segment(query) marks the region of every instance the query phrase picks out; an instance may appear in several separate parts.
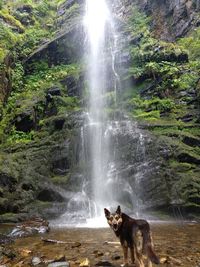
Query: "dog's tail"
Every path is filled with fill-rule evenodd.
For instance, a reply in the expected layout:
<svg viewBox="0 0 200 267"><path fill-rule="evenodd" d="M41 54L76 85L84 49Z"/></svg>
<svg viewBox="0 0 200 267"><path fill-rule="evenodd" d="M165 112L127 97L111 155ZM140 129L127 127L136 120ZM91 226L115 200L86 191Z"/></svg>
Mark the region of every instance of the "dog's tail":
<svg viewBox="0 0 200 267"><path fill-rule="evenodd" d="M143 251L153 263L158 264L160 264L160 260L155 253L153 247L153 243L151 235L150 230L148 231L143 231Z"/></svg>

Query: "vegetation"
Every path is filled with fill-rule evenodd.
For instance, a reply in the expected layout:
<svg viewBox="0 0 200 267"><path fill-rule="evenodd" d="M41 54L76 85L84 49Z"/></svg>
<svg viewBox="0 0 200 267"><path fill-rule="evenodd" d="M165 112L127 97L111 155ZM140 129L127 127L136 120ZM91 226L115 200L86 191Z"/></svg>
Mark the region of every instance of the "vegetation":
<svg viewBox="0 0 200 267"><path fill-rule="evenodd" d="M57 25L55 22L58 6L64 2L59 0L50 1L50 0L41 1L31 0L23 1L20 0L16 1L1 1L0 6L0 17L3 21L0 26L0 67L1 71L8 71L4 61L7 56L12 57L12 68L9 67L9 74L12 80L12 91L6 104L0 103L0 116L1 120L0 133L0 140L2 144L10 145L21 142L31 142L37 135L35 130L43 124L39 122L44 120L47 113L52 109L60 115L66 112L71 112L79 109L79 100L75 97L68 97L67 88L60 82L67 77L74 77L75 81L79 79L79 75L81 71L81 66L73 64L69 65L63 65L49 66L45 60L37 61L32 62L32 72L28 75L25 71L23 61L39 46L45 41L49 40L54 36ZM17 120L21 120L25 117L31 124L32 126L26 133L17 127ZM51 103L47 104L46 96L49 89L55 87L59 88L61 96L53 96ZM68 13L76 12L77 8L77 3L71 7ZM34 121L36 118L37 122Z"/></svg>
<svg viewBox="0 0 200 267"><path fill-rule="evenodd" d="M131 44L129 48L132 61L128 74L124 79L130 80L134 82L134 86L125 89L121 94L122 104L132 117L147 127L171 152L170 159L168 159L165 168L170 170L171 175L170 179L171 194L180 199L182 204L186 209L190 209L199 210L200 189L199 191L199 178L197 174L199 171L200 154L199 145L200 144L198 123L200 118L199 111L200 95L199 76L200 72L199 55L199 40L200 30L197 29L188 36L180 39L176 42L172 43L163 42L155 38L151 28L150 30L151 19L135 7L133 10L133 15L128 24L126 30L131 37Z"/></svg>
<svg viewBox="0 0 200 267"><path fill-rule="evenodd" d="M31 132L26 133L16 130L15 125L12 124L17 118L21 114L25 114L30 115L30 119L33 120L33 114L34 110L37 110L38 119L44 120L45 109L50 108L56 107L58 114L66 113L68 111L78 110L79 104L79 100L75 97L69 97L67 93L67 88L64 88L59 81L69 76L72 76L78 79L81 67L77 65L61 65L50 68L44 62L35 64L35 73L29 75L23 76L24 74L22 65L20 63L16 63L16 66L13 78L15 82L14 87L15 90L12 92L8 102L6 106L2 110L2 121L0 129L0 135L1 141L5 143L6 139L9 143L14 142L25 142L33 140L34 134L34 129L31 130ZM47 108L46 100L47 90L55 86L60 88L61 94L62 95L53 97L52 101Z"/></svg>

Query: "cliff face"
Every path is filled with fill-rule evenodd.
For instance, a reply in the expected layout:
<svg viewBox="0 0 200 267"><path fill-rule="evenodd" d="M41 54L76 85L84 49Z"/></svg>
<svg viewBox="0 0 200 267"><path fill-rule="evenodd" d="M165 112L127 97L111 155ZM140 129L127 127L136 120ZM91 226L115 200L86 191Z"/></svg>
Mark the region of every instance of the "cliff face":
<svg viewBox="0 0 200 267"><path fill-rule="evenodd" d="M0 207L2 221L11 220L15 221L37 213L54 216L64 211L72 192L76 192L81 184L84 167L80 157L81 151L81 130L84 120L84 106L87 99L87 89L85 85L84 68L82 63L84 36L84 30L81 22L84 8L84 1L65 1L55 9L54 1L49 1L50 6L45 9L34 2L34 6L26 5L13 6L10 10L5 5L0 14L6 21L14 23L14 30L9 26L9 38L14 38L13 46L7 49L13 51L13 60L6 60L9 51L3 54L0 79L2 86L1 98L5 104L1 109L1 118L0 137L1 141L0 168ZM139 183L140 193L136 197L141 199L143 208L169 211L171 207L182 207L187 211L199 211L200 196L199 187L200 140L199 125L199 99L200 93L199 76L198 27L198 22L199 1L159 1L153 0L135 1L125 0L110 4L115 12L116 25L121 35L118 45L120 50L116 55L116 69L121 77L121 88L117 94L119 100L117 109L113 109L111 113L121 114L122 109L137 124L143 136L146 149L146 163L140 157L136 158L136 148L140 140L140 134L124 133L122 128L113 139L121 143L118 155L119 171L134 188L139 174L141 179ZM4 35L4 47L0 47L4 52L8 42ZM44 12L42 20L37 12ZM126 147L127 137L131 146ZM180 37L185 37L178 41L174 41ZM8 18L7 13L15 19ZM51 14L47 11L51 8Z"/></svg>
<svg viewBox="0 0 200 267"><path fill-rule="evenodd" d="M164 0L160 1L154 0L146 0L144 1L139 1L138 3L146 14L152 16L153 20L153 29L154 27L156 37L164 40L173 41L178 38L185 36L189 31L198 27L200 23L198 13L200 9L200 2L197 0L191 1L193 0L178 0L172 1Z"/></svg>
<svg viewBox="0 0 200 267"><path fill-rule="evenodd" d="M162 185L165 184L168 194L162 193L162 195L168 196L168 205L185 207L186 212L199 209L199 172L199 124L199 66L198 62L199 58L198 47L199 29L194 27L198 26L198 3L192 3L189 1L149 1L134 3L126 1L120 15L129 26L122 33L129 44L130 57L126 62L128 71L122 78L124 89L127 95L124 100L124 104L133 116L141 123L141 127L148 129L154 135L158 137L157 141L161 143L163 148L159 153L164 161L159 167L164 173L159 175L162 180ZM132 84L132 91L128 89L127 84ZM152 191L153 199L157 191ZM148 196L147 191L144 196ZM173 43L169 42L173 39ZM159 181L159 177L155 180Z"/></svg>

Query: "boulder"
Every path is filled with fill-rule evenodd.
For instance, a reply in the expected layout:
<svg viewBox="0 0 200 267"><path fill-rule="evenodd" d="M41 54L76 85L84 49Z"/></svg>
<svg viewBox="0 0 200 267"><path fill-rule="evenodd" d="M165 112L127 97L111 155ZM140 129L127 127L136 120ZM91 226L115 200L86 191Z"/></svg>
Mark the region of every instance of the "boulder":
<svg viewBox="0 0 200 267"><path fill-rule="evenodd" d="M38 200L46 202L62 202L64 201L64 197L58 192L55 189L51 188L44 188L38 193L37 198Z"/></svg>
<svg viewBox="0 0 200 267"><path fill-rule="evenodd" d="M36 234L43 234L47 232L49 232L50 228L49 227L49 223L46 221L40 218L33 218L33 219L26 221L16 226L8 235L8 237L15 238L19 238L29 236Z"/></svg>

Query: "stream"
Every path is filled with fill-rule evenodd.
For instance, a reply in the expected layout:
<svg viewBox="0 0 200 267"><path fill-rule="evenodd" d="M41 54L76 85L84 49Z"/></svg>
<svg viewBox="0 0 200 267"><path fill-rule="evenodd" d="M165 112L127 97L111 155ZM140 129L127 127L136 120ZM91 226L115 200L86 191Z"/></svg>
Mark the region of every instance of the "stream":
<svg viewBox="0 0 200 267"><path fill-rule="evenodd" d="M70 264L70 267L79 266L86 258L90 261L90 266L113 266L117 267L121 265L123 261L122 250L118 241L111 229L107 228L52 228L50 232L42 236L40 235L18 239L13 243L5 245L6 249L16 255L11 259L4 256L0 258L0 266L12 267L29 266L34 266L32 261L34 257L38 257L43 263L35 266L48 266L48 263L52 260L58 261L63 259ZM155 250L159 257L167 257L167 263L161 266L164 266L200 267L200 224L177 222L172 223L166 222L151 223L151 227L153 235ZM46 242L41 238L67 242L65 243L56 243ZM5 227L0 226L0 231L5 233ZM109 262L110 264L105 265L105 261Z"/></svg>

